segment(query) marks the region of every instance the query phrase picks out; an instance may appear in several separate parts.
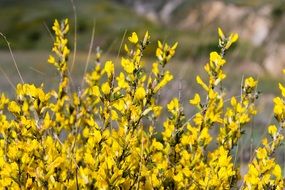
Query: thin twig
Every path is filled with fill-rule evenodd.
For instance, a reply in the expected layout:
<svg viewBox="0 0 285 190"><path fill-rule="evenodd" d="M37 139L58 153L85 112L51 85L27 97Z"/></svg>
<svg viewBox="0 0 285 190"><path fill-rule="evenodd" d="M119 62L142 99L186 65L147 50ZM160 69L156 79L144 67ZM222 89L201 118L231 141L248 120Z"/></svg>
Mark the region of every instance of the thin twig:
<svg viewBox="0 0 285 190"><path fill-rule="evenodd" d="M36 72L42 75L46 75L47 74L35 68L31 67L29 67L31 70Z"/></svg>
<svg viewBox="0 0 285 190"><path fill-rule="evenodd" d="M5 35L4 34L0 32L0 34L4 39L7 45L13 61L15 67L20 78L22 83L24 83L24 81L21 74L19 70L16 62L12 51L11 48L10 44Z"/></svg>
<svg viewBox="0 0 285 190"><path fill-rule="evenodd" d="M43 26L44 24L45 28L49 34L49 35L52 40L53 41L54 41L54 37L52 33L46 23L44 21Z"/></svg>
<svg viewBox="0 0 285 190"><path fill-rule="evenodd" d="M253 136L253 130L254 122L254 118L253 116L251 120L250 131L250 161L251 159L251 158L253 155L252 156L253 152L253 141L254 143Z"/></svg>
<svg viewBox="0 0 285 190"><path fill-rule="evenodd" d="M178 98L181 103L181 99L182 85L182 81L180 78L179 82L178 93Z"/></svg>
<svg viewBox="0 0 285 190"><path fill-rule="evenodd" d="M240 96L237 97L242 98L243 90L244 76L243 74L242 77L240 85ZM238 155L239 143L240 142L237 142L236 153L235 151L234 165L236 165ZM240 131L240 126L239 129ZM242 158L241 159L242 161Z"/></svg>
<svg viewBox="0 0 285 190"><path fill-rule="evenodd" d="M252 155L253 153L253 142L254 142L253 138L253 134L254 120L254 116L252 116L250 128L250 157L254 156ZM254 88L257 89L258 86L256 86L256 88ZM258 82L258 78L257 76L257 80ZM250 160L252 160L251 157ZM256 90L255 90L255 91L256 94Z"/></svg>
<svg viewBox="0 0 285 190"><path fill-rule="evenodd" d="M120 46L118 51L117 58L118 59L123 45L123 41L124 42L127 31L128 30L125 30L121 41Z"/></svg>
<svg viewBox="0 0 285 190"><path fill-rule="evenodd" d="M86 62L84 72L81 83L81 88L83 87L84 79L84 77L87 71L87 67L88 68L91 55L94 41L95 31L96 23L94 22L92 30L91 40L90 42L89 49Z"/></svg>
<svg viewBox="0 0 285 190"><path fill-rule="evenodd" d="M139 173L137 185L136 189L138 190L139 188L140 178L140 174L142 170L142 166L143 162L142 164L143 160L144 148L143 133L143 129L142 128L141 137L141 145L140 160Z"/></svg>
<svg viewBox="0 0 285 190"><path fill-rule="evenodd" d="M74 66L76 58L77 48L77 12L76 7L74 3L74 0L70 0L70 3L71 1L74 17L74 38L73 51L74 49L73 53L73 57L72 61L71 70L70 72L72 73Z"/></svg>

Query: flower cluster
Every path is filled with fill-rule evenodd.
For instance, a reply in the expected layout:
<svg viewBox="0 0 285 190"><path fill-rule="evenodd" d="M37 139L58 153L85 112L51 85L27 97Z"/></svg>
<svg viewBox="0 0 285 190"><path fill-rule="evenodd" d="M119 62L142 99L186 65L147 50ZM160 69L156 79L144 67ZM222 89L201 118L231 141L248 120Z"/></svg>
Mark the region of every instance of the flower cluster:
<svg viewBox="0 0 285 190"><path fill-rule="evenodd" d="M281 168L279 164L275 160L273 154L280 145L284 139L284 135L281 133L284 128L284 122L285 106L284 101L285 93L285 89L281 83L278 84L282 94L282 97L276 97L273 99L274 105L274 114L279 126L273 125L268 126L268 133L271 138L264 138L262 141L262 147L260 147L256 150L256 154L252 162L249 166L249 170L245 177L245 189L284 189L284 183Z"/></svg>
<svg viewBox="0 0 285 190"><path fill-rule="evenodd" d="M283 189L284 185L280 167L271 156L284 138L280 130L284 128L285 114L285 88L280 84L283 97L274 98L274 114L280 126L270 125L267 130L272 140L263 139L263 146L257 149L255 158L249 165L248 173L242 178L239 172L239 166L235 164L232 152L242 134L243 129L257 112L255 106L257 81L252 76L244 80L240 97L229 97L230 103L226 101L227 96L221 84L226 77L223 68L226 63L224 54L238 38L238 34L231 34L227 38L221 29L218 28L220 52L211 52L208 63L204 66L208 78L197 76L196 80L203 90L201 94L196 93L189 102L197 110L196 114L188 119L178 98L174 98L166 105L160 105L158 99L160 91L174 76L165 68L175 53L178 44L171 45L158 41L158 46L155 53L156 59L152 65L152 70L148 74L144 66L143 54L150 41L150 36L147 31L141 41L136 33L132 33L124 47L125 53L120 59L121 70L116 68L114 62L110 60L102 62L100 51L96 55L96 63L91 71L85 75L85 85L80 92L73 92L69 86L68 57L70 52L66 36L69 30L68 19L61 22L54 21L55 40L51 55L48 60L58 71L60 77L58 89L45 92L44 85L37 87L32 84L17 84L16 99L10 99L2 93L0 99L0 189L224 189L237 188L239 183L243 189ZM158 121L164 108L169 112L161 127ZM216 148L208 148L211 143L217 143ZM217 138L211 134L213 130L218 132Z"/></svg>

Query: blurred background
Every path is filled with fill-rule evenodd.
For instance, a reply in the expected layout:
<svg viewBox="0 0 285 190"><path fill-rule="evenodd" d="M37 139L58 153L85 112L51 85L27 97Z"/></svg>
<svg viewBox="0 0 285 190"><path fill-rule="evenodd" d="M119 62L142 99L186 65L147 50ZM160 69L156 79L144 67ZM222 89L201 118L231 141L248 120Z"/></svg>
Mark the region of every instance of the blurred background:
<svg viewBox="0 0 285 190"><path fill-rule="evenodd" d="M229 97L233 95L239 95L241 79L250 75L256 77L259 81L258 89L261 93L257 101L259 113L245 132L247 134L239 148L240 159L245 160L250 159L254 149L266 132L266 128L269 123L274 123L272 97L279 94L278 81L283 82L282 70L285 66L285 0L227 0L221 1L201 0L74 0L77 18L77 55L74 69L71 74L75 84L81 82L91 40L92 28L95 27L95 37L92 49L93 54L98 46L103 50L103 60L112 59L117 65L121 64L118 56L120 47L125 35L129 35L132 31L136 31L141 37L148 30L151 35L151 43L145 53L145 64L148 68L154 60L154 54L157 40L173 43L177 41L179 45L175 58L168 66L175 78L168 86L167 91L161 99L162 105L180 93L187 114L191 116L193 110L188 104L188 100L192 98L194 93L201 90L195 82L195 76L200 73L203 77L203 65L207 62L209 53L218 49L217 27L222 27L225 33L237 32L240 37L238 42L226 55L227 63L224 70L228 76L224 84ZM10 43L16 62L25 81L39 84L44 83L47 90L55 86L58 80L56 71L51 65L47 64L47 59L53 43L53 35L51 29L54 19L70 18L71 30L69 36L71 48L74 42L74 13L71 0L0 0L0 32L4 34ZM14 97L13 85L20 81L7 45L4 38L0 38L0 91ZM280 162L284 163L284 153L278 153ZM94 63L94 54L91 55L90 70Z"/></svg>

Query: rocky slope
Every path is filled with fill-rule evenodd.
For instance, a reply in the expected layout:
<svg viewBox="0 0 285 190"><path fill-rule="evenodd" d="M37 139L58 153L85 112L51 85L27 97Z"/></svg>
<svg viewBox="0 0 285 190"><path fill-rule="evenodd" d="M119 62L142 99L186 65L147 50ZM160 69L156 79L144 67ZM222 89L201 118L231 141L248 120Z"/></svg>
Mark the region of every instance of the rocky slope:
<svg viewBox="0 0 285 190"><path fill-rule="evenodd" d="M213 31L218 25L228 31L233 31L238 32L244 47L247 52L242 62L250 63L257 67L261 67L266 71L272 74L280 74L285 65L285 0L273 1L253 1L249 2L245 1L207 1L171 0L163 1L139 0L135 1L121 0L117 0L117 2L124 3L128 6L132 6L137 13L149 19L153 22L171 26L188 31Z"/></svg>

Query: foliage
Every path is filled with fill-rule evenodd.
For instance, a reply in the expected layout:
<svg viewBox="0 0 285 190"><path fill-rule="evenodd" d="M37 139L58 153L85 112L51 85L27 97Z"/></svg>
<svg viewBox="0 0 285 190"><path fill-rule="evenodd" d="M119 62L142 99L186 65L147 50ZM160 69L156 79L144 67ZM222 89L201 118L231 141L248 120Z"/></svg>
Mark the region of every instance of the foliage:
<svg viewBox="0 0 285 190"><path fill-rule="evenodd" d="M129 43L124 46L125 54L121 59L122 72L116 73L114 64L111 60L101 64L100 52L97 52L96 64L91 72L85 75L86 87L77 92L71 90L68 68L68 57L70 53L66 36L69 30L68 19L59 23L56 19L54 23L55 41L48 62L57 69L60 77L58 89L45 92L43 85L37 87L32 84L19 83L17 86L15 99L10 99L2 94L0 100L0 188L5 189L132 189L221 189L238 188L238 183L244 189L284 189L281 169L272 155L283 139L281 131L284 127L285 115L285 86L279 85L283 95L274 99L274 113L279 125L271 125L267 128L271 139L265 138L249 166L248 172L243 178L240 174L240 166L236 164L233 150L241 136L244 127L257 112L254 103L257 96L256 89L257 81L251 77L244 79L240 96L230 98L230 104L226 100L226 94L221 82L227 77L222 68L227 63L223 55L238 38L238 34L231 34L227 37L219 27L218 31L220 52L211 52L209 62L204 66L207 76L206 80L197 75L197 83L204 89L204 94L195 94L189 103L197 109L197 113L188 119L178 98L174 98L166 105L159 105L158 100L160 91L173 77L166 67L173 56L178 44L170 45L158 41L156 52L156 60L152 65L152 70L149 74L144 70L143 53L150 41L150 36L147 31L141 41L135 32L128 37ZM163 132L158 132L158 121L163 108L168 109L169 115L163 124ZM217 138L210 133L213 128L220 129ZM218 147L211 150L207 147L216 142ZM162 138L156 138L161 134Z"/></svg>

